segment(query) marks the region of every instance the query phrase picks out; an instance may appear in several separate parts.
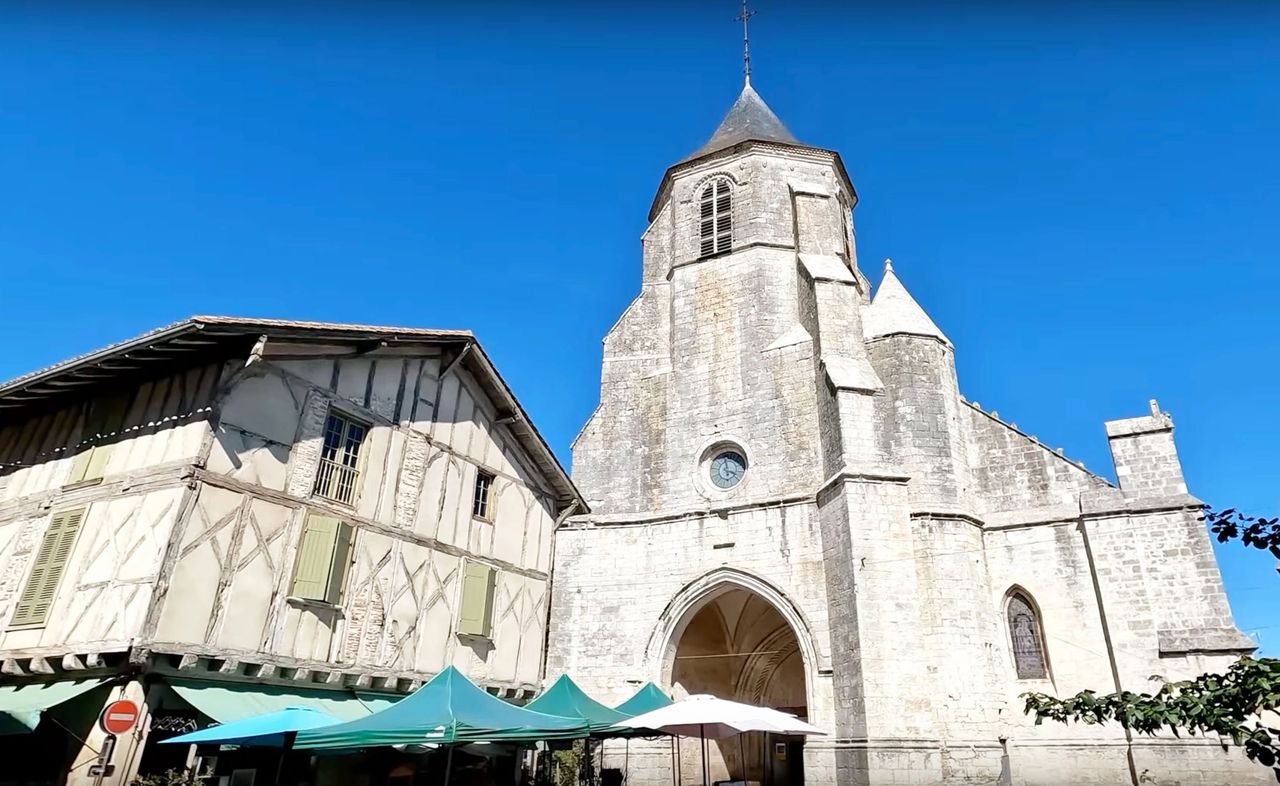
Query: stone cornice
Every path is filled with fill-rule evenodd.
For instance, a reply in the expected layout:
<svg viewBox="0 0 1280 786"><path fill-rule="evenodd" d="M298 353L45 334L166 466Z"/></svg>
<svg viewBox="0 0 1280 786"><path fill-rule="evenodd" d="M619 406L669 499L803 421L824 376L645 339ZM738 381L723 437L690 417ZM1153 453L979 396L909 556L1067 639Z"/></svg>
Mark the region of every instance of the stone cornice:
<svg viewBox="0 0 1280 786"><path fill-rule="evenodd" d="M740 503L685 509L662 514L642 513L601 514L595 513L571 517L565 521L562 530L585 529L595 527L621 527L678 522L716 516L722 517L750 510L806 505L815 503L814 495L805 494L779 497L762 500L745 501Z"/></svg>
<svg viewBox="0 0 1280 786"><path fill-rule="evenodd" d="M874 467L855 468L846 466L829 477L817 491L817 497L822 497L839 485L846 483L886 484L897 485L905 485L912 477L903 473L886 468Z"/></svg>

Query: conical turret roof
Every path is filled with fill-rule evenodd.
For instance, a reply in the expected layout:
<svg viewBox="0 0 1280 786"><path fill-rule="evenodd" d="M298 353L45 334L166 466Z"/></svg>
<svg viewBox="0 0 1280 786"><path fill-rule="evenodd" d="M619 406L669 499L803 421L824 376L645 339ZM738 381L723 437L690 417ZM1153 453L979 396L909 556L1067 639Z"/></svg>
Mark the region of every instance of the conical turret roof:
<svg viewBox="0 0 1280 786"><path fill-rule="evenodd" d="M748 82L708 142L684 160L690 160L722 150L748 140L798 144L796 139Z"/></svg>
<svg viewBox="0 0 1280 786"><path fill-rule="evenodd" d="M876 291L871 304L864 313L864 331L867 338L874 338L898 334L924 336L936 338L949 345L949 340L907 291L894 272L891 261L886 259L883 277Z"/></svg>

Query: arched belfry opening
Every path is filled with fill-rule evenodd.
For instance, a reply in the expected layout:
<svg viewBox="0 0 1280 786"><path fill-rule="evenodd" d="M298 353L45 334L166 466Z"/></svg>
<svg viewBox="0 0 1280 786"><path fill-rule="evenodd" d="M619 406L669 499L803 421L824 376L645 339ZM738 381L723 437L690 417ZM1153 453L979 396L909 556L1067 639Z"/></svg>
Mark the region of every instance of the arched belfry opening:
<svg viewBox="0 0 1280 786"><path fill-rule="evenodd" d="M690 602L672 628L666 652L664 678L676 697L702 694L774 708L808 719L808 688L806 656L792 619L794 611L740 583L727 581L707 588L696 601ZM711 781L747 781L769 786L797 786L803 782L802 739L774 734L750 733L708 743L708 759ZM696 740L684 740L681 757L682 783L701 778L701 753Z"/></svg>

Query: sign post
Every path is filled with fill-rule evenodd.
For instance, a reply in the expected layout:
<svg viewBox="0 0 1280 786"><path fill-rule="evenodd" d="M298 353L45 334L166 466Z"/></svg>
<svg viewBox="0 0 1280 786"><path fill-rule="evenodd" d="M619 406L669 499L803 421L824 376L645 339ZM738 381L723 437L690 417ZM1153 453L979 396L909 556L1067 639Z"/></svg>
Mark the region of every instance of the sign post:
<svg viewBox="0 0 1280 786"><path fill-rule="evenodd" d="M124 734L131 730L137 722L139 715L138 705L131 701L122 700L113 702L104 709L99 719L99 725L106 735L97 759L94 764L89 767L88 774L96 778L96 782L100 784L104 777L108 777L114 773L115 767L111 762L117 741L117 735Z"/></svg>

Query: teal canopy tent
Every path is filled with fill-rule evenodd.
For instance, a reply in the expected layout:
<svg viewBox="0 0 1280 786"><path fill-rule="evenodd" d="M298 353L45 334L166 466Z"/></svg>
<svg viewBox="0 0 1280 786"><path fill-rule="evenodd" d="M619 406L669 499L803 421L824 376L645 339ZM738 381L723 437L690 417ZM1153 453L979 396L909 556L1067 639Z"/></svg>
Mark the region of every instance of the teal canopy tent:
<svg viewBox="0 0 1280 786"><path fill-rule="evenodd" d="M250 717L161 740L162 744L233 745L247 747L280 747L287 748L292 745L293 735L299 732L339 724L339 719L310 707L293 707L275 712Z"/></svg>
<svg viewBox="0 0 1280 786"><path fill-rule="evenodd" d="M41 719L42 713L58 705L69 701L102 684L104 679L87 679L83 680L67 680L45 683L0 687L0 735L27 733L35 730Z"/></svg>
<svg viewBox="0 0 1280 786"><path fill-rule="evenodd" d="M672 700L655 685L650 681L642 687L631 697L616 707L616 711L630 717L640 715L673 704Z"/></svg>
<svg viewBox="0 0 1280 786"><path fill-rule="evenodd" d="M527 705L526 709L546 714L582 720L587 724L590 731L594 733L603 731L631 716L608 707L591 698L567 675L562 675L547 689Z"/></svg>
<svg viewBox="0 0 1280 786"><path fill-rule="evenodd" d="M324 749L420 744L444 744L479 741L525 741L580 738L588 735L588 724L581 719L553 716L521 708L500 700L476 686L453 667L448 667L417 691L388 708L361 719L298 734L295 746L299 748Z"/></svg>

